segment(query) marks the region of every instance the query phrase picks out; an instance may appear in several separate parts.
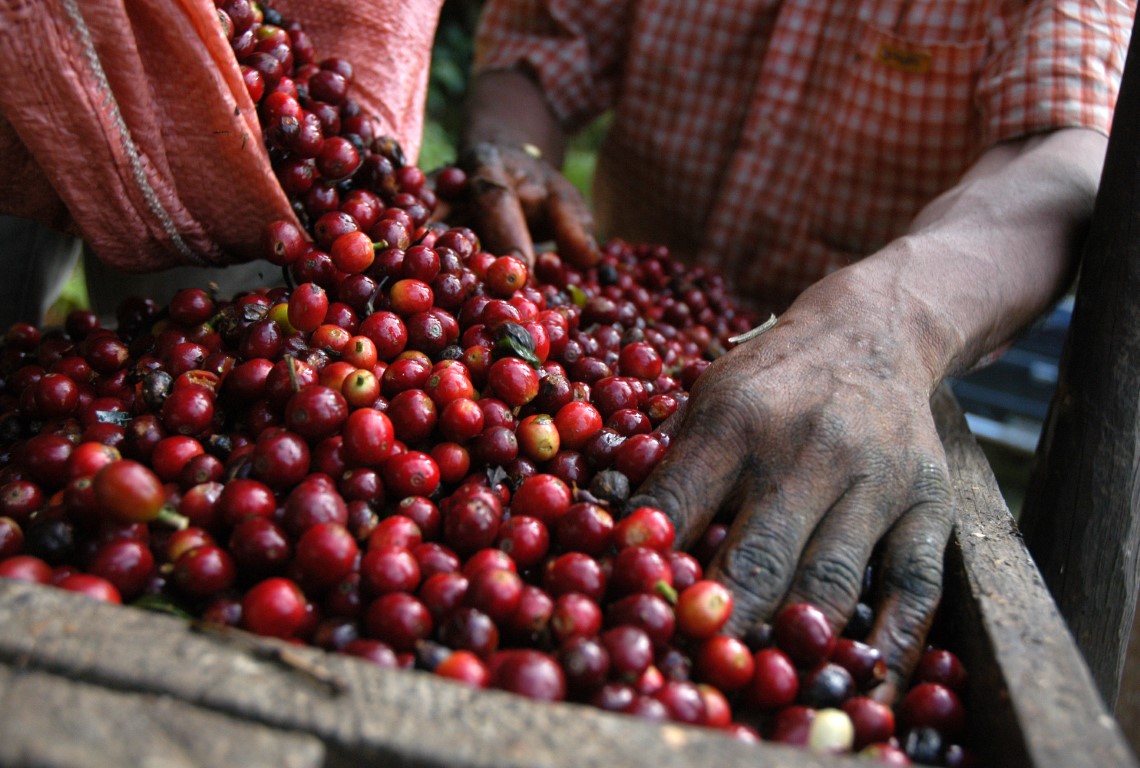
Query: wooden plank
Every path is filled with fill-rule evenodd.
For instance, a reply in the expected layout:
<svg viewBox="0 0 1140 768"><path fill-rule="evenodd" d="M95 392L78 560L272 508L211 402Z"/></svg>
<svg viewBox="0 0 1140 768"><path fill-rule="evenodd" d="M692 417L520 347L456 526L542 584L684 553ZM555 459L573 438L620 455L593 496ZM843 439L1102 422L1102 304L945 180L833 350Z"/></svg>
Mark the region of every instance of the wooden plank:
<svg viewBox="0 0 1140 768"><path fill-rule="evenodd" d="M1044 430L1020 522L1029 547L1094 674L1098 687L1110 708L1115 701L1140 584L1140 399L1137 384L1140 378L1140 262L1140 34L1132 34L1090 234L1085 247L1071 325L1062 358L1058 384Z"/></svg>
<svg viewBox="0 0 1140 768"><path fill-rule="evenodd" d="M948 389L937 393L935 411L950 463L959 519L948 558L947 595L948 621L961 627L964 660L974 677L967 706L975 719L994 731L992 751L987 757L996 765L1075 766L1097 767L1137 765L1116 723L1103 704L1089 670L1027 549L1018 535L1014 519L1004 503L992 473Z"/></svg>
<svg viewBox="0 0 1140 768"><path fill-rule="evenodd" d="M49 765L58 768L121 768L125 766L160 765L166 768L318 768L325 766L326 752L320 740L308 735L277 730L220 715L168 697L122 692L18 667L0 666L0 690L8 703L0 720L0 766Z"/></svg>
<svg viewBox="0 0 1140 768"><path fill-rule="evenodd" d="M333 764L359 764L374 761L382 765L484 768L638 765L686 768L703 761L720 766L757 766L824 768L842 765L841 759L815 755L798 748L744 744L708 729L656 724L579 705L543 705L499 691L477 691L424 673L382 669L362 661L309 648L294 648L298 653L346 681L343 694L332 694L297 672L254 657L218 638L191 632L186 623L175 618L104 604L59 590L0 580L0 661L126 693L170 697L231 718L314 735L325 744ZM11 695L0 695L0 721L22 704Z"/></svg>
<svg viewBox="0 0 1140 768"><path fill-rule="evenodd" d="M185 737L232 742L248 726L310 737L321 744L329 767L369 764L485 768L651 765L655 768L689 768L693 765L837 768L852 761L772 744L748 745L704 729L658 724L571 704L540 704L502 692L473 690L424 673L382 669L359 660L304 647L281 645L345 684L338 695L304 673L251 654L242 645L192 631L187 623L172 617L104 604L64 591L0 579L0 663L23 674L0 676L0 723L28 721L20 710L39 688L64 680L113 697L139 731L115 730L83 736L60 726L58 740L28 746L13 759L0 751L0 765L66 764L66 750L122 738L154 744L177 741L170 725L140 718L134 701L188 708ZM947 448L960 518L948 555L944 625L948 645L961 653L973 676L967 703L981 765L1138 768L1119 731L1098 696L1089 673L1015 528L990 469L949 392L943 389L933 401ZM212 715L235 729L190 727L192 717Z"/></svg>

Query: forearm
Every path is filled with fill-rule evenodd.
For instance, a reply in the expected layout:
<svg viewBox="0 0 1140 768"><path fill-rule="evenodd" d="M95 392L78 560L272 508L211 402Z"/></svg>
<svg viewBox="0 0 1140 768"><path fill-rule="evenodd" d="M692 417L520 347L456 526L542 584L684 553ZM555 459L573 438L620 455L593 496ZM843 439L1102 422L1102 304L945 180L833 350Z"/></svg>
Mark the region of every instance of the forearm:
<svg viewBox="0 0 1140 768"><path fill-rule="evenodd" d="M981 158L955 187L938 197L918 215L909 233L868 258L823 280L802 296L795 309L843 314L855 336L897 336L905 341L893 351L920 366L909 372L932 387L948 375L962 371L1015 334L1059 297L1074 276L1081 243L1091 216L1107 139L1095 132L1073 128L996 147Z"/></svg>
<svg viewBox="0 0 1140 768"><path fill-rule="evenodd" d="M498 70L481 73L475 77L470 86L466 107L466 114L460 144L461 151L481 142L517 147L528 144L534 145L542 152L542 156L555 168L561 167L566 141L566 136L545 99L541 89L532 77L519 70Z"/></svg>

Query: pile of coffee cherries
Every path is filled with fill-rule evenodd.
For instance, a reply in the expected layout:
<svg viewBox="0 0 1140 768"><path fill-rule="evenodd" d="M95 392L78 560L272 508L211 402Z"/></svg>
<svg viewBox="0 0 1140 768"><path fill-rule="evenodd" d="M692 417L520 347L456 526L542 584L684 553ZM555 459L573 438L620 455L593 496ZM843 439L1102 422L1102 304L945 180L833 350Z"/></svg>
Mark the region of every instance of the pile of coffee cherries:
<svg viewBox="0 0 1140 768"><path fill-rule="evenodd" d="M267 150L298 217L266 228L264 258L281 267L285 285L222 298L203 287L185 287L164 308L143 297L122 303L112 329L87 310L76 310L59 329L14 324L0 347L0 574L355 656L543 700L570 700L643 717L723 729L732 735L877 756L882 762L966 765L963 664L950 652L932 648L921 659L914 686L895 710L870 696L886 675L880 654L865 642L867 622L838 636L817 608L801 603L784 608L763 637L741 640L722 633L733 607L732 593L703 573L725 530L715 524L691 553L675 550L673 524L661 510L629 503L631 494L670 447L667 427L699 375L755 319L734 307L719 277L678 263L664 247L610 241L592 266L571 265L549 250L531 266L513 256L488 253L473 230L430 221L439 199L460 199L467 185L463 170L449 167L428 180L348 97L353 68L340 58L318 60L302 27L246 0L224 0L218 10L261 116Z"/></svg>

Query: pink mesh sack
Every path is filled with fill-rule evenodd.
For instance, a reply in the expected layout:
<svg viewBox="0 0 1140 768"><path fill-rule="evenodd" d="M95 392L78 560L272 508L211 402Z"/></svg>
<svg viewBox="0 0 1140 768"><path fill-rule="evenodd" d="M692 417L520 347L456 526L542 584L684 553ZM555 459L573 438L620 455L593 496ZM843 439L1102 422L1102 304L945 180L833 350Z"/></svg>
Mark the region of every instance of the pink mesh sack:
<svg viewBox="0 0 1140 768"><path fill-rule="evenodd" d="M0 8L0 129L0 212L30 218L81 236L103 262L122 270L145 271L186 264L213 265L258 258L261 230L270 220L294 216L272 172L255 111L232 50L221 29L213 0L7 0ZM410 162L418 156L431 47L442 0L311 0L283 0L273 4L287 19L299 22L312 37L319 57L338 56L352 61L356 74L350 93L400 142Z"/></svg>

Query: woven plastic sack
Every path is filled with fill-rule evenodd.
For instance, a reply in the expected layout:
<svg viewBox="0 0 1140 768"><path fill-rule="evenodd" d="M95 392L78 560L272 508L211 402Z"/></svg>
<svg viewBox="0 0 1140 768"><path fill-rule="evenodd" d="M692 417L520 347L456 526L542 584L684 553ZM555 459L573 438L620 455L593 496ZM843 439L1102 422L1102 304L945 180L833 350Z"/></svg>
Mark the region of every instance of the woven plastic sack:
<svg viewBox="0 0 1140 768"><path fill-rule="evenodd" d="M104 263L125 271L148 271L176 265L215 265L258 258L261 229L272 219L293 217L288 201L273 175L255 113L212 0L5 0L0 5L0 172L0 212L34 219L81 236ZM412 161L418 156L431 47L442 0L282 0L273 4L288 19L301 23L313 39L318 57L338 56L352 61L357 76L349 94L376 115Z"/></svg>

